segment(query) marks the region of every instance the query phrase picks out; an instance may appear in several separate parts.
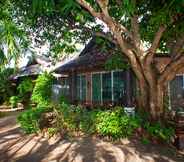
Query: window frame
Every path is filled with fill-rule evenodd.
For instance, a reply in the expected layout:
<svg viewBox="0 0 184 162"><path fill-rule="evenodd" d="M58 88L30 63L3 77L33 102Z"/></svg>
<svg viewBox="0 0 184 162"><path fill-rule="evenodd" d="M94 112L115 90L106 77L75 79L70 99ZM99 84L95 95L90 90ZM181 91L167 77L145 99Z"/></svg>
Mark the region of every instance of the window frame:
<svg viewBox="0 0 184 162"><path fill-rule="evenodd" d="M184 74L176 74L176 76L174 77L180 77L181 75L182 79L182 87L184 90ZM174 79L175 79L176 78L174 78Z"/></svg>
<svg viewBox="0 0 184 162"><path fill-rule="evenodd" d="M182 88L184 91L184 74L180 73L181 74L176 74L173 80L171 80L168 84L168 90L169 104L169 110L173 110L173 109L172 105L173 107L172 103L171 92L171 82L175 79L177 78L175 77L182 77Z"/></svg>
<svg viewBox="0 0 184 162"><path fill-rule="evenodd" d="M91 89L91 100L93 103L93 75L96 74L100 74L101 87L99 88L101 89L100 94L101 98L100 96L100 101L99 101L101 104L102 106L104 102L103 99L103 83L102 74L109 73L111 74L111 90L112 94L111 95L111 100L113 104L114 100L114 72L123 72L123 70L112 70L110 71L103 71L91 72L91 86L92 84Z"/></svg>
<svg viewBox="0 0 184 162"><path fill-rule="evenodd" d="M87 81L86 74L77 74L77 77L79 77L79 101L84 102L86 102L87 98L87 94L88 90L87 85ZM82 76L86 77L85 78L86 85L84 86L86 86L85 89L86 93L85 91L85 98L86 99L82 100ZM78 94L78 93L77 92L77 94ZM78 96L77 97L78 99Z"/></svg>

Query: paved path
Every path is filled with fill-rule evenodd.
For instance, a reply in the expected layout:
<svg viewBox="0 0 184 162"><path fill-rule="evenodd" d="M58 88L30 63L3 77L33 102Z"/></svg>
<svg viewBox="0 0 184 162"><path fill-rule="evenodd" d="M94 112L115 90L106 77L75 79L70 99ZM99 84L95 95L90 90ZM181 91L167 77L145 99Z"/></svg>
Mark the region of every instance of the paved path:
<svg viewBox="0 0 184 162"><path fill-rule="evenodd" d="M125 140L122 142L116 143L105 142L101 140L92 137L88 137L78 138L71 140L61 140L57 139L53 140L48 140L40 136L32 135L24 135L21 131L19 127L16 123L15 116L8 116L10 117L0 118L0 162L171 162L175 161L180 162L184 162L184 155L179 154L165 146L144 145L136 141L131 141Z"/></svg>

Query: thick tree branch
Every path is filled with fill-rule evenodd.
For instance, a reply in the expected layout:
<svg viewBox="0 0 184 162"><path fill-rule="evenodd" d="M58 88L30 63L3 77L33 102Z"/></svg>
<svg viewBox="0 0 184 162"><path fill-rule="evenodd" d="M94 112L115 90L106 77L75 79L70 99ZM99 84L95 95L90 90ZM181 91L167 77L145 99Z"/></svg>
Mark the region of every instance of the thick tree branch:
<svg viewBox="0 0 184 162"><path fill-rule="evenodd" d="M117 44L116 40L114 40L114 38L110 35L108 33L102 32L95 32L95 35L106 39L115 44Z"/></svg>
<svg viewBox="0 0 184 162"><path fill-rule="evenodd" d="M136 48L136 50L138 54L139 60L140 60L142 69L146 69L142 71L144 72L143 73L148 83L150 88L152 89L156 88L153 86L157 83L154 82L156 82L153 70L150 63L148 64L146 60L145 62L142 58L142 57L144 53L143 47L141 47L141 40L139 30L138 17L139 16L135 15L131 18L131 25L133 37L134 38L133 41Z"/></svg>
<svg viewBox="0 0 184 162"><path fill-rule="evenodd" d="M167 82L173 79L178 71L179 70L182 68L183 68L184 60L184 55L182 52L182 55L178 58L176 59L178 60L172 60L165 68L165 69L161 74L158 80L159 83Z"/></svg>
<svg viewBox="0 0 184 162"><path fill-rule="evenodd" d="M109 26L113 27L112 26L116 27L116 30L118 27L118 31L121 33L126 33L127 36L132 39L133 38L132 35L128 29L124 26L113 19L109 14L108 10L108 6L109 0L96 0L99 5L101 9L103 14L102 13L101 18L98 19L102 20L105 24L106 23L108 27L112 30L113 29L109 27Z"/></svg>
<svg viewBox="0 0 184 162"><path fill-rule="evenodd" d="M156 52L157 47L158 48L161 38L163 34L166 29L166 26L162 26L164 25L160 26L158 30L155 35L152 45L147 52L145 59L145 64L149 66L150 66L153 60L153 58Z"/></svg>
<svg viewBox="0 0 184 162"><path fill-rule="evenodd" d="M152 43L152 45L149 50L152 54L156 53L156 49L158 48L161 38L165 30L166 30L166 26L165 25L161 25L156 33Z"/></svg>
<svg viewBox="0 0 184 162"><path fill-rule="evenodd" d="M128 50L129 56L129 61L134 72L139 82L146 83L145 76L142 74L144 74L141 66L135 55L134 55L132 50ZM121 44L120 47L121 49Z"/></svg>
<svg viewBox="0 0 184 162"><path fill-rule="evenodd" d="M130 32L122 25L117 22L111 17L109 16L108 9L108 0L97 0L98 3L101 8L102 12L103 13L96 12L90 4L84 0L76 0L79 4L89 11L91 15L98 18L104 22L109 28L114 35L116 40L118 35L118 37L121 37L123 44L122 44L124 51L123 50L124 54L127 50L125 43L122 37L122 33L126 33L128 36L132 38L132 36Z"/></svg>
<svg viewBox="0 0 184 162"><path fill-rule="evenodd" d="M80 5L89 11L91 15L97 18L100 18L101 17L101 13L95 11L94 9L87 1L83 0L76 0Z"/></svg>
<svg viewBox="0 0 184 162"><path fill-rule="evenodd" d="M180 37L178 37L178 38L174 44L174 45L171 49L171 55L173 59L176 59L180 56L184 49L184 34Z"/></svg>
<svg viewBox="0 0 184 162"><path fill-rule="evenodd" d="M109 0L96 0L100 7L103 13L107 16L109 16L108 9Z"/></svg>
<svg viewBox="0 0 184 162"><path fill-rule="evenodd" d="M139 16L135 15L131 18L131 26L134 40L133 38L133 40L136 47L139 53L140 53L140 49L141 41L139 31L138 17Z"/></svg>
<svg viewBox="0 0 184 162"><path fill-rule="evenodd" d="M117 43L117 39L116 41L110 33L106 33L101 31L102 32L96 32L94 33L95 35L103 38L106 39L111 42L118 46L120 45ZM129 49L133 49L131 50L135 51L137 50L133 48L135 47L129 43L131 42L128 42L128 40L123 39L125 46Z"/></svg>

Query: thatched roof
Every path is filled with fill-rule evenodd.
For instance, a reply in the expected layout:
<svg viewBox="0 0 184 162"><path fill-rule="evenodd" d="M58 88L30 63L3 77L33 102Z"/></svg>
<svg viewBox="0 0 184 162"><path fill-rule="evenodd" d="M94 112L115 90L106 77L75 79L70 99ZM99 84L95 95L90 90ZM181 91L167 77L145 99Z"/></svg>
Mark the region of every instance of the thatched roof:
<svg viewBox="0 0 184 162"><path fill-rule="evenodd" d="M18 73L16 73L16 74L11 76L10 79L15 80L21 77L28 76L33 76L38 75L42 73L43 73L43 71L40 65L38 64L34 64L36 65L32 65L20 68Z"/></svg>
<svg viewBox="0 0 184 162"><path fill-rule="evenodd" d="M51 64L50 60L47 57L39 55L33 55L28 62L26 66L19 68L17 73L11 76L10 75L10 80L15 80L21 77L28 76L35 76L40 74L48 68Z"/></svg>
<svg viewBox="0 0 184 162"><path fill-rule="evenodd" d="M95 41L95 36L86 46L82 51L78 57L57 68L55 71L55 72L59 73L72 71L73 69L77 70L81 70L81 69L85 70L85 69L87 70L95 68L99 68L104 67L104 65L106 61L110 56L110 52L111 53L110 51L108 55L107 52L102 52L100 45L98 45Z"/></svg>
<svg viewBox="0 0 184 162"><path fill-rule="evenodd" d="M103 69L106 61L107 61L107 59L111 57L114 49L113 43L111 48L110 46L107 53L107 51L103 51L101 46L100 45L96 43L96 37L93 37L91 40L82 51L78 57L60 66L54 70L57 73L67 73L74 70L78 71L82 70L84 71L88 71L96 69ZM168 54L158 53L154 59L157 65L156 65L159 70L163 70L161 69L163 65L167 65L167 64L170 59L170 58L168 55ZM125 59L126 61L126 58Z"/></svg>

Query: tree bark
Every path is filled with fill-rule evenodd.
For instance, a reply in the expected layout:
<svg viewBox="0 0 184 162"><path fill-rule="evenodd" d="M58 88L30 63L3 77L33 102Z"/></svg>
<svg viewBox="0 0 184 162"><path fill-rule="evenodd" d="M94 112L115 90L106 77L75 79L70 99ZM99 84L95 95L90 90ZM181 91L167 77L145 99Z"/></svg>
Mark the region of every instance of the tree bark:
<svg viewBox="0 0 184 162"><path fill-rule="evenodd" d="M148 99L148 88L146 84L144 83L146 82L139 82L139 88L138 86L139 89L137 95L137 105L140 111L145 110L149 109L148 108L148 104L149 106L148 102L149 104Z"/></svg>
<svg viewBox="0 0 184 162"><path fill-rule="evenodd" d="M164 86L156 83L156 84L151 87L147 84L146 85L143 83L139 83L140 94L138 94L138 100L139 100L138 104L139 108L141 106L142 111L149 112L150 116L150 120L155 120L153 121L159 120L163 117L164 113Z"/></svg>
<svg viewBox="0 0 184 162"><path fill-rule="evenodd" d="M150 116L154 119L152 120L159 120L161 119L164 112L164 91L162 86L158 84L156 85L155 86L156 89L152 90L154 89L150 89L149 98L150 102L149 100L150 108L150 112L152 115Z"/></svg>

